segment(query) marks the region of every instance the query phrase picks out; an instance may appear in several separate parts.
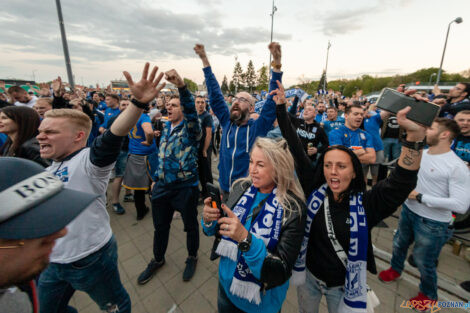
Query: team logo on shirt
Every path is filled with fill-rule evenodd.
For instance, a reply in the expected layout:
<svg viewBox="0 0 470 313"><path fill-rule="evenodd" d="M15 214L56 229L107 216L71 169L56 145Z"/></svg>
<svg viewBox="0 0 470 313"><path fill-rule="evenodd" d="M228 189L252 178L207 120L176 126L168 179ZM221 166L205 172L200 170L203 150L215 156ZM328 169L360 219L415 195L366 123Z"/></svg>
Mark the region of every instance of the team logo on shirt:
<svg viewBox="0 0 470 313"><path fill-rule="evenodd" d="M366 138L364 133L360 133L360 136L362 140L366 140Z"/></svg>
<svg viewBox="0 0 470 313"><path fill-rule="evenodd" d="M69 178L68 173L68 167L64 167L63 169L57 171L55 174L63 183L68 182Z"/></svg>

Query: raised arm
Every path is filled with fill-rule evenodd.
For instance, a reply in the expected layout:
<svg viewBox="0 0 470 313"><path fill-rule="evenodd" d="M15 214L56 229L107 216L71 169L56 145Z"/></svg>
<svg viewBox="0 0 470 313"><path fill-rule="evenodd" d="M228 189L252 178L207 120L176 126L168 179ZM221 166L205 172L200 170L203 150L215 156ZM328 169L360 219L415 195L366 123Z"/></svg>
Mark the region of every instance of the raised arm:
<svg viewBox="0 0 470 313"><path fill-rule="evenodd" d="M387 179L376 184L369 193L369 202L372 207L366 207L369 224L372 227L385 218L389 216L405 201L409 194L416 187L418 170L420 165L422 153L422 149L416 150L402 146L402 150L396 167ZM406 140L410 142L420 142L424 140L425 136L425 128L407 119L406 114L411 110L411 106L401 110L397 114L397 121L400 126L406 130L407 134Z"/></svg>
<svg viewBox="0 0 470 313"><path fill-rule="evenodd" d="M216 79L213 73L205 51L204 45L200 44L196 44L194 48L195 53L199 56L203 64L203 70L205 78L211 108L219 120L221 125L227 125L230 121L230 114L229 110L227 106L219 84Z"/></svg>
<svg viewBox="0 0 470 313"><path fill-rule="evenodd" d="M281 46L276 42L272 42L268 47L273 57L272 77L271 78L269 88L269 93L260 115L254 124L257 130L256 133L262 136L266 136L267 132L272 129L272 126L276 118L276 105L270 92L278 88L277 81L282 82L281 61Z"/></svg>
<svg viewBox="0 0 470 313"><path fill-rule="evenodd" d="M156 76L159 67L155 66L154 67L149 77L148 75L149 67L149 63L146 63L143 71L141 80L135 84L130 74L126 71L123 72L129 85L129 87L134 97L130 104L125 111L122 112L111 126L110 131L116 136L126 136L139 119L143 111L147 107L148 103L157 97L161 89L164 87L165 83L158 86L163 76L163 72Z"/></svg>
<svg viewBox="0 0 470 313"><path fill-rule="evenodd" d="M277 105L276 109L277 117L280 129L283 136L287 141L291 152L295 161L296 172L304 192L308 196L310 193L313 185L314 171L311 161L304 150L295 130L289 119L285 104L286 102L283 85L279 81L278 84L279 88L271 92Z"/></svg>
<svg viewBox="0 0 470 313"><path fill-rule="evenodd" d="M183 118L186 123L189 137L195 141L199 140L202 135L201 129L198 118L194 100L193 96L192 96L180 75L176 72L177 71L173 69L165 73L166 80L174 84L178 88L180 100L180 103L183 109Z"/></svg>

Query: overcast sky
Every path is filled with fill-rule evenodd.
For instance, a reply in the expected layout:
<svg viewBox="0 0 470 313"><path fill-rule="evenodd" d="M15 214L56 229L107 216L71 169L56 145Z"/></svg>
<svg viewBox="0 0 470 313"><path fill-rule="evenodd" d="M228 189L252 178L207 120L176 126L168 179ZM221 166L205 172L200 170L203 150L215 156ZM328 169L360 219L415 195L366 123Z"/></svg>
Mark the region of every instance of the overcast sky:
<svg viewBox="0 0 470 313"><path fill-rule="evenodd" d="M108 84L111 79L123 79L122 71L126 70L137 76L146 60L158 65L164 70L175 68L183 75L199 83L203 81L202 65L192 49L196 42L204 43L213 69L220 82L225 74L231 78L236 57L244 69L251 58L257 69L269 61L267 46L270 40L271 0L194 0L164 1L138 0L61 0L75 81L79 84ZM331 40L328 73L329 79L355 77L366 74L383 76L410 72L426 67L439 66L448 23L460 15L465 22L452 25L443 68L451 72L458 72L470 68L470 0L275 0L276 10L274 21L274 40L282 43L284 82L289 85L308 79L319 79L325 65L327 42ZM32 79L34 74L37 81L48 81L60 74L66 81L66 73L55 2L51 0L17 0L2 2L0 16L0 78Z"/></svg>

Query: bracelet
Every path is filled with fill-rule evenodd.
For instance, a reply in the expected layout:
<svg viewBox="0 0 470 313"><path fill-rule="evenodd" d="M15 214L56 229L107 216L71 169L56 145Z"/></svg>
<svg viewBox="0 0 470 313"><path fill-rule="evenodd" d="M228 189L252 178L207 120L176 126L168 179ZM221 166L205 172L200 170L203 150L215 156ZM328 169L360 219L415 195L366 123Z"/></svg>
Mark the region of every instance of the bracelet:
<svg viewBox="0 0 470 313"><path fill-rule="evenodd" d="M140 102L134 98L131 101L133 104L139 108L144 109L144 110L149 108L149 104L148 103L144 103Z"/></svg>
<svg viewBox="0 0 470 313"><path fill-rule="evenodd" d="M418 151L424 149L424 148L426 145L426 139L422 140L424 141L416 142L411 142L406 140L404 137L400 139L400 141L402 145L403 146L410 149Z"/></svg>

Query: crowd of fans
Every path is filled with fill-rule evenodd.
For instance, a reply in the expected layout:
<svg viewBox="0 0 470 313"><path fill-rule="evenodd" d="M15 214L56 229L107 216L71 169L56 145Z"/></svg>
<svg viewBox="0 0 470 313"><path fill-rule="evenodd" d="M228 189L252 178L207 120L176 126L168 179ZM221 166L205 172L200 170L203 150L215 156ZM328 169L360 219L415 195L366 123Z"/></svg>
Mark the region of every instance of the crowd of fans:
<svg viewBox="0 0 470 313"><path fill-rule="evenodd" d="M135 203L137 221L151 212L154 226L153 257L137 279L138 284L146 284L164 266L172 218L181 214L187 238L187 257L182 279L190 281L197 269L200 225L206 235L215 237L211 259L219 257L218 312L280 312L290 283L298 287L299 312L318 312L321 298L325 295L329 312L365 312L374 306L373 293L367 286L367 271L377 275L370 230L402 206L398 228L393 241L393 255L390 268L377 274L380 280L390 283L401 276L409 246L414 243L412 258L422 277L418 295L411 299L417 311L424 311L438 299L436 266L441 249L453 234L454 214L465 214L470 206L470 83L460 82L445 95L436 86L430 94L408 90L401 84L397 90L417 99L441 105L440 115L429 128L406 119L409 107L394 115L378 108L375 101L357 93L350 98L333 91L310 96L297 88L287 92L282 85L281 46L271 42L269 49L273 59L269 91L262 97L242 91L232 95L224 95L210 65L204 46L199 44L193 49L202 62L208 97L191 93L175 69L158 74L158 68L145 65L140 81L134 82L129 73L124 72L130 90L117 92L111 89L77 87L73 91L59 77L37 89L14 86L8 88L0 81L0 107L0 200L10 206L0 209L0 304L15 312L77 312L68 302L77 289L88 293L101 309L110 312L131 312L131 300L119 277L117 245L109 221L107 206L117 215L127 213L119 200ZM214 182L212 171L212 154L217 155L222 207L215 208L206 184ZM162 93L164 78L178 88L177 92ZM198 219L198 204L204 205ZM151 208L146 205L147 194L150 198Z"/></svg>

